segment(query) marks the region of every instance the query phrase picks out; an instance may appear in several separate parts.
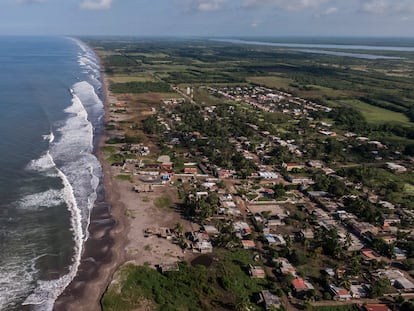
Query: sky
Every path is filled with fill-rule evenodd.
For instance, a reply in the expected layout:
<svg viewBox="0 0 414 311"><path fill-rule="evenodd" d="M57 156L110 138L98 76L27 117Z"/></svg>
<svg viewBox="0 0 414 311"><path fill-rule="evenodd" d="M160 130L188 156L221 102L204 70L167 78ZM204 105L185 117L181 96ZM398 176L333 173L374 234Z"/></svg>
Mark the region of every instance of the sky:
<svg viewBox="0 0 414 311"><path fill-rule="evenodd" d="M414 37L414 0L0 0L0 35L99 35L156 36L326 36L393 36Z"/></svg>

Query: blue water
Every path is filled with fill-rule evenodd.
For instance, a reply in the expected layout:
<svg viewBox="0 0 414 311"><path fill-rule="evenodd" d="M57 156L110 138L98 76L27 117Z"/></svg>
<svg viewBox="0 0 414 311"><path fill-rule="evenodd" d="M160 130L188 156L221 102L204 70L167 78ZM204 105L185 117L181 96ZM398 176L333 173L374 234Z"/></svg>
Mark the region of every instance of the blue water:
<svg viewBox="0 0 414 311"><path fill-rule="evenodd" d="M93 153L94 138L100 128L103 106L100 97L101 86L99 66L95 54L79 41L68 38L24 37L0 37L0 155L0 310L20 310L24 304L35 310L51 310L54 301L75 275L87 233L90 211L96 198L96 191L101 175L100 165Z"/></svg>
<svg viewBox="0 0 414 311"><path fill-rule="evenodd" d="M414 52L414 47L400 46L381 46L365 45L343 44L321 44L299 43L284 43L260 41L255 41L235 39L214 39L214 41L238 44L244 44L268 46L286 48L297 51L307 53L311 53L331 55L350 57L365 59L402 59L399 57L388 56L364 53L347 52L328 50L322 50L325 49L356 50L379 51L404 52Z"/></svg>

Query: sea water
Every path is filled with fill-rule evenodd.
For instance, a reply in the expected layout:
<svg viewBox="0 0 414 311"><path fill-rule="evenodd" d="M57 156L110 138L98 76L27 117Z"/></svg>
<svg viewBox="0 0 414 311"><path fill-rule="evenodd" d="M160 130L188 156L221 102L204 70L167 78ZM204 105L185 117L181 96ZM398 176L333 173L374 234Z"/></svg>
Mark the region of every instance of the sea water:
<svg viewBox="0 0 414 311"><path fill-rule="evenodd" d="M102 174L100 165L94 154L95 139L101 128L101 121L103 114L102 89L99 63L95 54L82 42L73 38L25 37L0 37L0 271L0 310L21 310L23 305L34 310L51 310L56 299L76 274L79 265L84 243L87 238L90 213L97 196L97 190Z"/></svg>

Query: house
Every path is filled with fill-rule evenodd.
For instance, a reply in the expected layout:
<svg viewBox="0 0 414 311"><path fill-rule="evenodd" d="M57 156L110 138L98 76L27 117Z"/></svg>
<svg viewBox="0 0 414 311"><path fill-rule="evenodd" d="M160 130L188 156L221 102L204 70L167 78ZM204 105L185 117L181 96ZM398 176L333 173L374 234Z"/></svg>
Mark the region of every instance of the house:
<svg viewBox="0 0 414 311"><path fill-rule="evenodd" d="M405 277L404 273L399 270L395 269L389 269L385 270L379 270L378 272L378 276L381 277L386 278L390 281L391 285L405 292L410 292L414 291L414 283Z"/></svg>
<svg viewBox="0 0 414 311"><path fill-rule="evenodd" d="M158 269L159 269L161 273L163 273L171 271L179 271L179 266L177 262L174 263L158 264Z"/></svg>
<svg viewBox="0 0 414 311"><path fill-rule="evenodd" d="M161 170L170 171L171 171L173 167L173 163L171 162L165 162L161 164L160 163L159 167Z"/></svg>
<svg viewBox="0 0 414 311"><path fill-rule="evenodd" d="M217 172L218 177L221 179L227 178L231 178L232 177L234 172L226 169L219 169Z"/></svg>
<svg viewBox="0 0 414 311"><path fill-rule="evenodd" d="M397 247L394 247L394 258L397 260L403 260L407 259L407 251L401 249Z"/></svg>
<svg viewBox="0 0 414 311"><path fill-rule="evenodd" d="M258 172L258 173L261 178L268 179L276 179L278 178L278 174L277 174L273 172L270 172L266 171L264 172Z"/></svg>
<svg viewBox="0 0 414 311"><path fill-rule="evenodd" d="M255 247L255 242L252 240L242 240L241 242L244 249L254 249Z"/></svg>
<svg viewBox="0 0 414 311"><path fill-rule="evenodd" d="M286 242L282 235L279 235L265 234L265 237L269 245L277 245L277 246L281 245L282 246L286 245Z"/></svg>
<svg viewBox="0 0 414 311"><path fill-rule="evenodd" d="M413 292L414 290L414 283L409 280L404 276L403 276L394 280L393 286L404 291L405 292Z"/></svg>
<svg viewBox="0 0 414 311"><path fill-rule="evenodd" d="M313 285L309 282L300 277L298 277L294 279L291 284L295 292L298 293L314 289Z"/></svg>
<svg viewBox="0 0 414 311"><path fill-rule="evenodd" d="M306 167L305 166L305 165L297 163L283 163L282 166L284 168L289 172L293 170L300 170Z"/></svg>
<svg viewBox="0 0 414 311"><path fill-rule="evenodd" d="M279 227L284 225L284 224L281 219L269 219L266 225L266 227L270 229L271 230L275 230Z"/></svg>
<svg viewBox="0 0 414 311"><path fill-rule="evenodd" d="M323 135L331 137L335 137L337 136L336 132L323 130L320 130L319 133Z"/></svg>
<svg viewBox="0 0 414 311"><path fill-rule="evenodd" d="M359 309L363 311L391 311L386 304L367 304L360 306L360 308Z"/></svg>
<svg viewBox="0 0 414 311"><path fill-rule="evenodd" d="M248 224L245 222L239 221L233 223L234 229L238 235L243 236L245 236L251 234L252 231Z"/></svg>
<svg viewBox="0 0 414 311"><path fill-rule="evenodd" d="M366 285L364 284L352 284L350 287L350 292L352 296L352 298L357 299L364 298L368 297L368 289Z"/></svg>
<svg viewBox="0 0 414 311"><path fill-rule="evenodd" d="M284 275L291 274L294 276L298 276L297 275L296 269L293 266L286 258L280 258L282 257L273 260L281 267L279 269L280 273Z"/></svg>
<svg viewBox="0 0 414 311"><path fill-rule="evenodd" d="M187 174L197 174L198 170L197 172L197 168L193 167L185 167L184 169L184 173Z"/></svg>
<svg viewBox="0 0 414 311"><path fill-rule="evenodd" d="M314 233L312 229L308 228L309 229L302 229L299 231L299 235L301 239L314 239Z"/></svg>
<svg viewBox="0 0 414 311"><path fill-rule="evenodd" d="M352 298L352 297L349 291L344 288L340 286L337 286L333 284L330 284L329 287L330 290L336 300L347 300Z"/></svg>
<svg viewBox="0 0 414 311"><path fill-rule="evenodd" d="M260 292L260 299L258 303L264 303L266 310L271 310L274 308L280 308L281 306L281 302L280 297L271 293L271 292L267 290L264 290Z"/></svg>
<svg viewBox="0 0 414 311"><path fill-rule="evenodd" d="M212 253L213 249L212 245L210 241L200 241L195 244L195 249L199 252L204 254L207 253Z"/></svg>
<svg viewBox="0 0 414 311"><path fill-rule="evenodd" d="M208 237L213 236L213 237L218 235L219 233L218 229L214 226L210 225L204 225L204 231L210 236Z"/></svg>
<svg viewBox="0 0 414 311"><path fill-rule="evenodd" d="M307 164L309 167L321 169L323 166L323 165L322 161L318 160L311 160L307 162Z"/></svg>
<svg viewBox="0 0 414 311"><path fill-rule="evenodd" d="M255 266L249 265L249 275L253 278L265 278L266 276L265 269L259 266Z"/></svg>
<svg viewBox="0 0 414 311"><path fill-rule="evenodd" d="M399 165L395 163L391 162L387 162L386 165L388 169L396 173L403 173L407 171L407 168L401 165Z"/></svg>
<svg viewBox="0 0 414 311"><path fill-rule="evenodd" d="M379 261L380 257L380 256L375 253L374 250L370 249L361 249L361 252L363 259L368 261L375 260Z"/></svg>
<svg viewBox="0 0 414 311"><path fill-rule="evenodd" d="M314 183L313 179L309 177L293 176L288 175L287 178L286 176L287 181L291 182L292 184L299 185L305 185L314 184Z"/></svg>
<svg viewBox="0 0 414 311"><path fill-rule="evenodd" d="M364 222L359 222L355 220L351 220L350 223L351 226L354 231L358 236L362 237L368 232L374 235L377 235L379 231L380 230L376 227L368 223Z"/></svg>

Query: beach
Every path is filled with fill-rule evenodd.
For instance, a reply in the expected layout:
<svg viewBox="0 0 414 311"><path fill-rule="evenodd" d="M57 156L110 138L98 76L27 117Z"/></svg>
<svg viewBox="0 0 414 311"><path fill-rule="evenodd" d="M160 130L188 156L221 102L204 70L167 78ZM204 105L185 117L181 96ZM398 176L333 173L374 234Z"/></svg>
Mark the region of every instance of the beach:
<svg viewBox="0 0 414 311"><path fill-rule="evenodd" d="M144 235L144 230L149 227L166 227L173 228L177 222L182 222L180 215L174 209L164 208L160 209L154 206L154 200L162 194L171 192L171 198L175 195L170 185L159 185L150 193L137 193L132 190L134 185L132 181L119 180L115 177L121 172L119 167L111 166L102 150L108 137L108 133L104 131L99 140L97 154L103 169L103 187L100 191L95 206L92 211L89 229L89 236L78 272L75 278L60 296L54 306L54 310L101 310L100 300L106 289L113 280L113 276L117 269L125 263L133 263L137 265L149 264L153 266L163 263L171 263L191 257L191 254L184 254L179 246L172 243L166 239ZM105 123L109 120L121 121L127 119L129 115L120 115L113 112L110 108L118 99L108 91L108 78L103 75L105 98ZM185 223L183 227L189 227L191 223Z"/></svg>

